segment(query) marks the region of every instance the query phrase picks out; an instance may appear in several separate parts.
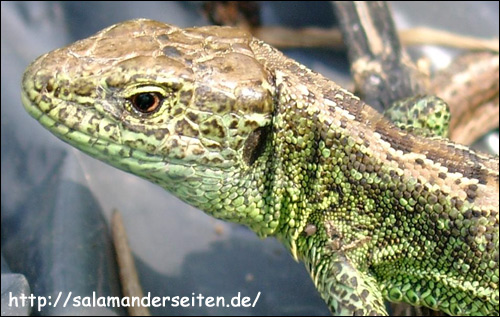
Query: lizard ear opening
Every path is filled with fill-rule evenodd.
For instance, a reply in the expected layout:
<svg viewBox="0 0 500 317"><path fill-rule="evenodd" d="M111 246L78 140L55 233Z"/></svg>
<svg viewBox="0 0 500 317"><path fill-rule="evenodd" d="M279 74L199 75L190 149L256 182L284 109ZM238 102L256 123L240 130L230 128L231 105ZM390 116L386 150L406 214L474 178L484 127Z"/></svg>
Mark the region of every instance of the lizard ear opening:
<svg viewBox="0 0 500 317"><path fill-rule="evenodd" d="M271 131L271 125L267 125L269 126L260 127L255 130L250 134L245 142L243 152L243 160L250 166L261 156L265 149L265 145L267 141Z"/></svg>

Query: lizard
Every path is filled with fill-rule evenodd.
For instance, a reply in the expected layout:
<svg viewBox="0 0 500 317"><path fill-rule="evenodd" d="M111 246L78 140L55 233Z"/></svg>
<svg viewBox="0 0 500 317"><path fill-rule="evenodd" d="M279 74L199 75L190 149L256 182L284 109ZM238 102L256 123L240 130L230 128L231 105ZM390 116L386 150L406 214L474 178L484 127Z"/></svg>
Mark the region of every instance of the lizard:
<svg viewBox="0 0 500 317"><path fill-rule="evenodd" d="M240 29L214 26L183 29L152 20L136 19L113 25L92 36L39 57L26 70L22 80L22 102L28 113L59 138L93 157L162 186L182 200L217 218L247 226L260 237L274 236L288 248L295 259L303 261L322 297L334 315L387 315L383 300L427 307L454 315L499 314L498 275L499 157L481 153L437 135L405 130L405 122L398 127L351 93Z"/></svg>

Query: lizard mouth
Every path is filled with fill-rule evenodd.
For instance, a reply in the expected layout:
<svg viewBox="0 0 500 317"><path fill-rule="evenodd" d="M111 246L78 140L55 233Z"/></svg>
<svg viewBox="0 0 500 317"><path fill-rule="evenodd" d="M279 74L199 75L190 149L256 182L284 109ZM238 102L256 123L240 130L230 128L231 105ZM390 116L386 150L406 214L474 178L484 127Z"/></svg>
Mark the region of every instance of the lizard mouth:
<svg viewBox="0 0 500 317"><path fill-rule="evenodd" d="M24 107L29 114L53 134L63 141L91 156L125 171L141 176L155 183L165 186L169 183L185 181L187 177L193 176L194 172L192 165L188 162L150 153L139 148L134 148L120 141L121 130L117 123L111 123L115 127L118 136L114 139L109 137L109 134L102 135L98 132L103 130L102 125L96 124L86 127L85 122L91 121L91 116L95 120L98 115L97 111L90 106L73 101L60 99L47 92L47 88L35 89L35 82L32 76L34 67L38 62L34 62L28 69L23 77L21 98ZM80 121L74 118L80 114ZM101 120L110 120L102 116Z"/></svg>
<svg viewBox="0 0 500 317"><path fill-rule="evenodd" d="M109 162L108 158L114 153L119 155L120 160L129 160L138 163L160 163L164 166L165 162L164 158L147 153L138 149L134 149L124 144L119 144L94 134L84 132L82 129L76 129L66 125L64 121L60 121L52 115L51 111L47 112L42 110L37 102L30 98L29 93L23 89L21 96L24 107L29 114L47 129L61 140L74 146L86 153L99 159ZM60 103L64 103L64 107L72 107L77 108L80 106L76 103L61 100ZM43 94L36 94L42 98Z"/></svg>
<svg viewBox="0 0 500 317"><path fill-rule="evenodd" d="M89 155L124 171L137 175L174 192L187 181L199 182L203 179L220 179L221 172L235 169L232 161L222 158L218 162L204 161L191 154L200 147L200 140L186 136L164 133L164 139L158 139L158 135L143 133L134 126L127 126L118 107L107 104L95 89L106 89L97 82L95 88L89 90L82 85L77 73L68 74L65 66L50 60L56 51L39 57L27 68L22 81L22 102L27 112L42 125L58 138ZM149 142L158 142L153 147ZM87 91L88 95L81 93ZM117 103L118 99L112 100Z"/></svg>
<svg viewBox="0 0 500 317"><path fill-rule="evenodd" d="M188 179L192 180L198 178L192 165L186 164L159 156L152 155L141 150L132 148L124 144L119 144L92 134L73 128L67 126L64 122L60 122L52 116L50 112L44 112L29 96L29 95L24 89L21 96L23 104L28 113L53 134L63 141L77 148L83 152L93 157L127 172L140 176L153 182L170 190L177 183L181 184ZM65 102L65 107L69 106L76 107L81 105ZM211 178L211 175L204 175L203 178Z"/></svg>

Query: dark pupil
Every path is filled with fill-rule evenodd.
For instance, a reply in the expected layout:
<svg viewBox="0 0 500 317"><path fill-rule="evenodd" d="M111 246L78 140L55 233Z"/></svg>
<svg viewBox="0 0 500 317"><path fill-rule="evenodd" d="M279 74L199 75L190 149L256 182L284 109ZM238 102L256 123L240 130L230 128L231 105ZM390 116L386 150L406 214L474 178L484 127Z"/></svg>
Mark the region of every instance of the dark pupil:
<svg viewBox="0 0 500 317"><path fill-rule="evenodd" d="M141 93L133 97L132 101L133 105L136 109L137 110L141 112L151 112L155 110L158 105L159 99L155 94L151 93Z"/></svg>

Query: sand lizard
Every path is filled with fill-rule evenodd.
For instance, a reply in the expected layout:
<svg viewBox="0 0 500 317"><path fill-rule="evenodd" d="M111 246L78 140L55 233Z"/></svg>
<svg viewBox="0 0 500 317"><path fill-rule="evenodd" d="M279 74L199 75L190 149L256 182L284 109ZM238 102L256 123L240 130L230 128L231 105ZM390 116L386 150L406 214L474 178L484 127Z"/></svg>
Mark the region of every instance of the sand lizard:
<svg viewBox="0 0 500 317"><path fill-rule="evenodd" d="M286 245L295 258L303 261L320 293L334 314L386 314L384 299L425 306L452 314L498 314L498 227L499 193L498 158L477 152L437 136L424 137L401 130L355 96L324 77L313 72L241 30L224 27L180 28L149 20L140 19L114 25L91 37L42 56L31 64L24 75L22 98L26 110L55 135L94 157L160 185L185 201L218 218L246 225L261 237L275 236Z"/></svg>

